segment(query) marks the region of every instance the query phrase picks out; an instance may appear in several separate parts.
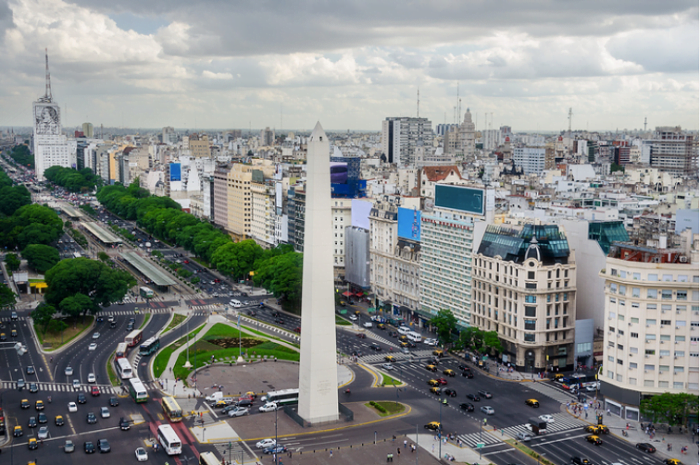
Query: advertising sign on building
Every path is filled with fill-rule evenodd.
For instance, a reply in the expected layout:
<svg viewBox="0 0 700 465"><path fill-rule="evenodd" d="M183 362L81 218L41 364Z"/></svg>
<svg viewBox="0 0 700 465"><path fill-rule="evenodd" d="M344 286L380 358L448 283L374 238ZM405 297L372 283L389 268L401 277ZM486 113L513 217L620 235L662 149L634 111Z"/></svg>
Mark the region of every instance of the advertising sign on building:
<svg viewBox="0 0 700 465"><path fill-rule="evenodd" d="M171 163L170 166L170 181L181 181L181 164L179 163Z"/></svg>
<svg viewBox="0 0 700 465"><path fill-rule="evenodd" d="M435 187L435 207L446 208L457 210L478 215L484 215L485 211L485 190L483 189L460 186L437 184Z"/></svg>
<svg viewBox="0 0 700 465"><path fill-rule="evenodd" d="M420 233L421 211L416 209L411 209L399 207L398 210L398 230L397 234L401 238L417 241L420 241Z"/></svg>

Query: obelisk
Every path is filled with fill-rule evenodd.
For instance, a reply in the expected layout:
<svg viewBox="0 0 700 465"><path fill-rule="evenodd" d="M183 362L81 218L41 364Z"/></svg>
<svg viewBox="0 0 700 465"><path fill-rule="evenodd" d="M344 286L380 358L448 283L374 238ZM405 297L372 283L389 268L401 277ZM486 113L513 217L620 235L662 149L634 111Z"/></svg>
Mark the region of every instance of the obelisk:
<svg viewBox="0 0 700 465"><path fill-rule="evenodd" d="M306 176L306 207L305 214L301 335L298 414L311 425L338 420L338 405L335 320L333 252L333 239L330 182L330 164L329 143L321 124L317 123L307 143Z"/></svg>

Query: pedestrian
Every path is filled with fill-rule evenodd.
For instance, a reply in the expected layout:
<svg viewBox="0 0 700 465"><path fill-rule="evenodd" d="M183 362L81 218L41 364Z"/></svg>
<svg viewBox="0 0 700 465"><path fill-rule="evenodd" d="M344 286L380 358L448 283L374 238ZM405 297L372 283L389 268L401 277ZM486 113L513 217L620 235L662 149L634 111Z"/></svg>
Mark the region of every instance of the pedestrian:
<svg viewBox="0 0 700 465"><path fill-rule="evenodd" d="M333 456L333 451L331 450L329 450L329 457L332 458Z"/></svg>
<svg viewBox="0 0 700 465"><path fill-rule="evenodd" d="M416 448L415 444L411 444L411 453L414 453L416 449Z"/></svg>
<svg viewBox="0 0 700 465"><path fill-rule="evenodd" d="M407 440L404 440L404 449L408 448L407 447Z"/></svg>
<svg viewBox="0 0 700 465"><path fill-rule="evenodd" d="M400 456L401 452L400 449L400 448L401 447L397 448L397 456L401 457Z"/></svg>
<svg viewBox="0 0 700 465"><path fill-rule="evenodd" d="M435 451L435 444L432 444L432 452L434 455Z"/></svg>

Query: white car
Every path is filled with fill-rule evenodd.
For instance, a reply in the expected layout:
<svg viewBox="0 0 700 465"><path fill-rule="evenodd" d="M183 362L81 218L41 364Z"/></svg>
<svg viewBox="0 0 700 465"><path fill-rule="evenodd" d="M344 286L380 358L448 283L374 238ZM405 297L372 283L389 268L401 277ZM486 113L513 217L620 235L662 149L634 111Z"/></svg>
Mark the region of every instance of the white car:
<svg viewBox="0 0 700 465"><path fill-rule="evenodd" d="M492 407L488 406L483 406L480 408L481 412L482 412L488 415L492 415L495 414L495 410Z"/></svg>
<svg viewBox="0 0 700 465"><path fill-rule="evenodd" d="M94 373L89 373L87 379L89 384L90 383L96 383L96 377Z"/></svg>
<svg viewBox="0 0 700 465"><path fill-rule="evenodd" d="M368 328L372 328L373 326L372 322L368 321L363 324L363 327Z"/></svg>
<svg viewBox="0 0 700 465"><path fill-rule="evenodd" d="M390 363L386 363L380 366L386 370L393 370L394 368Z"/></svg>
<svg viewBox="0 0 700 465"><path fill-rule="evenodd" d="M358 319L356 315L350 315L349 318L352 321L357 321Z"/></svg>
<svg viewBox="0 0 700 465"><path fill-rule="evenodd" d="M595 386L586 386L585 390L588 392L595 392L597 389L597 387Z"/></svg>
<svg viewBox="0 0 700 465"><path fill-rule="evenodd" d="M148 461L148 454L146 450L142 447L140 447L135 450L135 455L138 461L141 462Z"/></svg>
<svg viewBox="0 0 700 465"><path fill-rule="evenodd" d="M262 412L270 412L274 411L278 409L278 405L274 402L269 402L259 407L259 411Z"/></svg>
<svg viewBox="0 0 700 465"><path fill-rule="evenodd" d="M100 333L99 332L95 332L92 337L94 339L99 339L100 335Z"/></svg>
<svg viewBox="0 0 700 465"><path fill-rule="evenodd" d="M101 413L101 417L104 418L109 418L111 415L109 410L108 407L101 407L100 411Z"/></svg>
<svg viewBox="0 0 700 465"><path fill-rule="evenodd" d="M432 339L428 338L424 340L424 344L432 346L437 346L438 344L438 343L437 339Z"/></svg>
<svg viewBox="0 0 700 465"><path fill-rule="evenodd" d="M68 405L68 410L70 413L74 413L78 411L78 408L76 402L69 402Z"/></svg>
<svg viewBox="0 0 700 465"><path fill-rule="evenodd" d="M544 414L546 415L540 415L538 418L543 421L547 423L554 423L555 421L555 420L552 415Z"/></svg>
<svg viewBox="0 0 700 465"><path fill-rule="evenodd" d="M260 441L256 443L256 448L261 449L265 449L269 447L272 447L276 445L276 440L274 439L268 438Z"/></svg>
<svg viewBox="0 0 700 465"><path fill-rule="evenodd" d="M228 416L231 417L237 417L242 416L248 414L248 408L242 407L236 407L228 412Z"/></svg>
<svg viewBox="0 0 700 465"><path fill-rule="evenodd" d="M73 375L73 369L69 366L67 367L66 367L64 372L66 376L70 376Z"/></svg>
<svg viewBox="0 0 700 465"><path fill-rule="evenodd" d="M73 388L75 389L79 389L81 386L81 384L79 380L78 379L74 379L73 382Z"/></svg>
<svg viewBox="0 0 700 465"><path fill-rule="evenodd" d="M93 342L89 346L89 350L92 351L96 350L97 346L97 344Z"/></svg>

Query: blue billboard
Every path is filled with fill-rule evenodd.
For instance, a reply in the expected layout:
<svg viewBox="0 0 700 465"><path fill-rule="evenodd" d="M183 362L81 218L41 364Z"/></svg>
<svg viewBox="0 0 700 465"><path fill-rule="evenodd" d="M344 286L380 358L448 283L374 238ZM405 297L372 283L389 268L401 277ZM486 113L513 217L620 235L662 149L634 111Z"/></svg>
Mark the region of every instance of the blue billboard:
<svg viewBox="0 0 700 465"><path fill-rule="evenodd" d="M469 213L480 215L484 215L485 209L485 193L484 189L472 188L460 186L437 184L435 187L435 207L448 208L463 211Z"/></svg>
<svg viewBox="0 0 700 465"><path fill-rule="evenodd" d="M421 210L417 210L399 207L398 210L398 229L397 233L400 238L416 241L420 241Z"/></svg>
<svg viewBox="0 0 700 465"><path fill-rule="evenodd" d="M170 181L180 181L182 180L181 175L181 164L179 163L171 163L170 166Z"/></svg>
<svg viewBox="0 0 700 465"><path fill-rule="evenodd" d="M330 169L331 181L331 193L333 197L352 198L363 197L366 184L362 184L360 178L360 165L361 159L357 157L331 157Z"/></svg>

